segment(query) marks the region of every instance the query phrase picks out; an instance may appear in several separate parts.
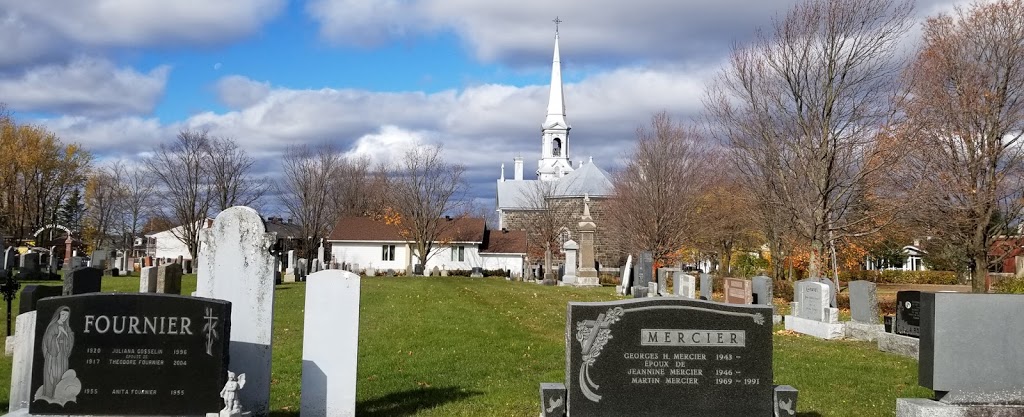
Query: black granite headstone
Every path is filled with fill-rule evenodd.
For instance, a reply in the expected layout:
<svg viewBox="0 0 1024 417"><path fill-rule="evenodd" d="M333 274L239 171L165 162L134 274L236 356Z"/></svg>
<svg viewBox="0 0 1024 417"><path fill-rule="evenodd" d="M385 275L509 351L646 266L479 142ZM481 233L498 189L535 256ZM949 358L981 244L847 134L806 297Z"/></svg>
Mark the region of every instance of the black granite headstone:
<svg viewBox="0 0 1024 417"><path fill-rule="evenodd" d="M91 267L80 267L69 272L64 278L63 295L73 295L100 292L103 273L102 269Z"/></svg>
<svg viewBox="0 0 1024 417"><path fill-rule="evenodd" d="M220 393L227 379L231 303L221 300L160 294L121 294L98 293L41 299L38 303L35 342L36 348L32 372L30 414L108 415L203 415L224 408Z"/></svg>
<svg viewBox="0 0 1024 417"><path fill-rule="evenodd" d="M921 310L920 305L921 295L921 291L898 291L896 297L896 311L895 328L894 333L900 335L918 338L920 337L920 326Z"/></svg>
<svg viewBox="0 0 1024 417"><path fill-rule="evenodd" d="M639 254L637 265L635 267L635 273L633 282L633 286L645 287L653 280L653 254L649 251L644 251Z"/></svg>
<svg viewBox="0 0 1024 417"><path fill-rule="evenodd" d="M565 385L561 383L542 383L540 386L541 408L541 417L565 417L566 413L566 405L565 403L566 389Z"/></svg>
<svg viewBox="0 0 1024 417"><path fill-rule="evenodd" d="M63 288L58 286L38 285L26 285L21 292L19 304L19 315L35 310L38 301L44 298L61 296Z"/></svg>
<svg viewBox="0 0 1024 417"><path fill-rule="evenodd" d="M775 408L772 363L772 309L766 306L732 305L680 298L654 298L605 302L569 303L567 321L567 365L568 415L572 417L629 416L744 416L772 416Z"/></svg>

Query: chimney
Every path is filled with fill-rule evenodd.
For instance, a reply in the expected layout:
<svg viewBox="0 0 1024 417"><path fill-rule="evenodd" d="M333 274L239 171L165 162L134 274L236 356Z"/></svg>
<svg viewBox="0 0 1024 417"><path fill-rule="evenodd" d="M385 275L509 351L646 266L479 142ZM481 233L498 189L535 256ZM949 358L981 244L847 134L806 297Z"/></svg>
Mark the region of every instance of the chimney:
<svg viewBox="0 0 1024 417"><path fill-rule="evenodd" d="M514 157L514 180L523 180L523 161L522 157Z"/></svg>

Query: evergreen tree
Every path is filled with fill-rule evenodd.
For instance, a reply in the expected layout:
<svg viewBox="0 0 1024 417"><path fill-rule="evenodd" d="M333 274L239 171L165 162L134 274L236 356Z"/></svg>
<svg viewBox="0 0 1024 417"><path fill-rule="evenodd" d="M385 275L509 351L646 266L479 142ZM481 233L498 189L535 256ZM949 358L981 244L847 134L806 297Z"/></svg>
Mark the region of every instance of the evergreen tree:
<svg viewBox="0 0 1024 417"><path fill-rule="evenodd" d="M82 219L84 215L85 207L82 201L82 197L79 188L75 187L69 194L63 203L58 214L58 222L74 231L81 232L81 227Z"/></svg>

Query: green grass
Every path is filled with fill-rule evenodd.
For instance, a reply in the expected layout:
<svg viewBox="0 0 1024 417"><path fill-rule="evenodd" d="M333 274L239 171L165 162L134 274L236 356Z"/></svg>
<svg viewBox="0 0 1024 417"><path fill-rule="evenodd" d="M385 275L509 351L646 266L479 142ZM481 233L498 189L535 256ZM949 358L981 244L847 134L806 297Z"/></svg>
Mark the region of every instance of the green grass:
<svg viewBox="0 0 1024 417"><path fill-rule="evenodd" d="M358 416L536 416L539 412L538 383L564 381L564 339L566 302L617 299L610 287L584 289L551 287L494 279L442 278L364 278L362 282L357 399ZM917 362L878 351L874 343L819 340L811 337L776 334L774 354L775 383L795 386L800 392L798 407L802 416L894 416L896 397L930 397L931 391L917 386ZM271 408L275 416L299 416L304 283L278 285L276 293ZM136 292L139 278L104 278L103 291ZM0 359L0 406L7 408L11 357ZM195 276L185 276L182 293L189 294L195 289ZM350 318L338 317L339 325Z"/></svg>

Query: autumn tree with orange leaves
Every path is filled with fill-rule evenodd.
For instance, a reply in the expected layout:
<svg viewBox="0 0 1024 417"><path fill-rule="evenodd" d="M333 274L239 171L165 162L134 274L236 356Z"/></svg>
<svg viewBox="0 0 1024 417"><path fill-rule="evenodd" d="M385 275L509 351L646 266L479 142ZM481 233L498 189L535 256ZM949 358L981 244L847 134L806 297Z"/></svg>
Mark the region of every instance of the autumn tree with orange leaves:
<svg viewBox="0 0 1024 417"><path fill-rule="evenodd" d="M911 95L905 107L919 142L905 173L910 189L907 194L919 199L916 210L921 221L932 226L929 232L962 249L971 263L972 287L975 292L983 291L988 269L1003 259L990 256L993 243L1024 220L1024 94L1024 0L1000 0L992 2L979 2L968 8L930 18L924 25L924 41L907 73Z"/></svg>

